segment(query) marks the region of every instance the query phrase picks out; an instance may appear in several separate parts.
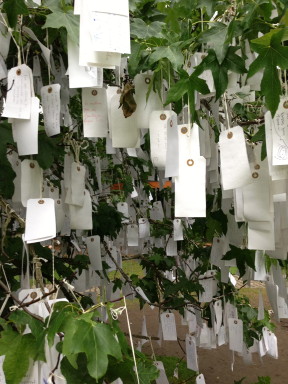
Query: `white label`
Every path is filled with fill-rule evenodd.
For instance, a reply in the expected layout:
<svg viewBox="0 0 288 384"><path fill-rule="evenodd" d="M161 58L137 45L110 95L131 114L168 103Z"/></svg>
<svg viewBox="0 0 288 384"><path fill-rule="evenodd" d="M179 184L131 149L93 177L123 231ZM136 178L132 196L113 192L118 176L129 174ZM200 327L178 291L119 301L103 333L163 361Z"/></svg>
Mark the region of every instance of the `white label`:
<svg viewBox="0 0 288 384"><path fill-rule="evenodd" d="M166 157L165 174L165 178L178 176L179 172L179 146L178 141L177 120L177 116L174 112L167 120L167 150Z"/></svg>
<svg viewBox="0 0 288 384"><path fill-rule="evenodd" d="M83 206L85 197L84 193L85 187L85 177L86 171L85 167L78 163L74 162L73 162L71 166L71 199L70 204L79 206Z"/></svg>
<svg viewBox="0 0 288 384"><path fill-rule="evenodd" d="M60 105L61 107L60 100L60 84L54 84L52 85L44 86L41 90L41 97L43 110L45 130L48 136L52 136L60 133Z"/></svg>
<svg viewBox="0 0 288 384"><path fill-rule="evenodd" d="M65 213L63 207L62 201L60 199L56 199L55 202L55 207L56 225L56 231L58 234L61 230L64 224L65 217Z"/></svg>
<svg viewBox="0 0 288 384"><path fill-rule="evenodd" d="M95 236L91 236L86 238L86 242L88 253L89 259L93 270L100 270L104 269L102 267L101 250L100 237L96 235Z"/></svg>
<svg viewBox="0 0 288 384"><path fill-rule="evenodd" d="M243 349L243 323L241 319L228 318L228 322L229 340L229 349L236 352L242 353Z"/></svg>
<svg viewBox="0 0 288 384"><path fill-rule="evenodd" d="M132 224L127 226L127 240L128 246L137 246L139 245L138 230L138 226L134 224Z"/></svg>
<svg viewBox="0 0 288 384"><path fill-rule="evenodd" d="M182 221L179 219L174 219L173 222L173 235L174 241L179 241L183 240L183 228Z"/></svg>
<svg viewBox="0 0 288 384"><path fill-rule="evenodd" d="M272 121L272 141L273 145L272 150L272 166L279 165L288 165L288 131L287 127L288 121L288 110L287 112L288 99L282 97L275 115Z"/></svg>
<svg viewBox="0 0 288 384"><path fill-rule="evenodd" d="M31 114L30 119L13 119L12 122L13 137L15 142L17 143L18 154L21 156L26 155L38 154L38 133L39 111L39 100L37 97L33 97L29 100L31 100Z"/></svg>
<svg viewBox="0 0 288 384"><path fill-rule="evenodd" d="M43 241L56 237L56 229L55 206L53 199L46 198L44 199L29 199L27 202L26 225L25 228L25 240L27 243L31 243Z"/></svg>
<svg viewBox="0 0 288 384"><path fill-rule="evenodd" d="M41 169L36 161L26 159L21 162L21 201L24 207L26 207L28 199L39 198L41 197L42 190L43 174L43 170Z"/></svg>
<svg viewBox="0 0 288 384"><path fill-rule="evenodd" d="M142 239L146 238L150 236L150 226L149 222L147 218L141 218L138 220L139 230L139 238Z"/></svg>
<svg viewBox="0 0 288 384"><path fill-rule="evenodd" d="M196 379L196 384L206 384L205 381L204 376L205 375L201 374L197 376Z"/></svg>
<svg viewBox="0 0 288 384"><path fill-rule="evenodd" d="M31 86L32 80L32 70L26 65L24 64L17 67L12 68L8 73L8 81L7 90L8 88L7 96L2 116L5 117L23 119L30 119L31 109L31 99L33 91Z"/></svg>
<svg viewBox="0 0 288 384"><path fill-rule="evenodd" d="M237 188L249 184L251 181L251 173L247 153L245 139L242 127L237 126L230 129L231 130L221 132L219 140L220 148L220 153L222 184L224 190Z"/></svg>
<svg viewBox="0 0 288 384"><path fill-rule="evenodd" d="M169 256L177 256L177 243L173 238L168 235L166 237L166 255Z"/></svg>
<svg viewBox="0 0 288 384"><path fill-rule="evenodd" d="M196 341L195 337L188 335L186 335L185 342L186 348L187 368L197 372L198 370L199 372L198 363L197 352L196 345Z"/></svg>
<svg viewBox="0 0 288 384"><path fill-rule="evenodd" d="M84 137L106 137L108 133L108 119L107 102L106 89L102 88L82 88L82 101L83 119L83 123Z"/></svg>
<svg viewBox="0 0 288 384"><path fill-rule="evenodd" d="M122 203L117 203L117 210L123 214L124 216L124 218L122 218L122 223L128 223L129 221L129 211L128 204L125 202L120 202Z"/></svg>
<svg viewBox="0 0 288 384"><path fill-rule="evenodd" d="M92 217L92 203L89 191L88 190L84 190L84 201L83 206L69 205L70 219L70 224L72 229L86 230L90 230L93 228Z"/></svg>
<svg viewBox="0 0 288 384"><path fill-rule="evenodd" d="M176 328L175 317L173 313L165 312L160 315L162 331L163 335L163 340L169 340L173 341L173 340L177 341L177 333Z"/></svg>
<svg viewBox="0 0 288 384"><path fill-rule="evenodd" d="M157 361L153 364L158 368L159 372L159 375L157 379L156 378L156 383L159 384L169 384L168 378L167 378L165 370L163 363L164 362L158 361Z"/></svg>

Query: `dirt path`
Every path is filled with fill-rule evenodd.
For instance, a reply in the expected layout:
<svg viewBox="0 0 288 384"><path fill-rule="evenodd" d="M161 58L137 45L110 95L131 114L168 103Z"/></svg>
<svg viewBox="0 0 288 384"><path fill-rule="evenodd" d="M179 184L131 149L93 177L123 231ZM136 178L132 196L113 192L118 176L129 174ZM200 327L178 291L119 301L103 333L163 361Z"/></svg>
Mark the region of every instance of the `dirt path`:
<svg viewBox="0 0 288 384"><path fill-rule="evenodd" d="M275 332L278 339L278 345L279 357L277 360L265 355L261 362L258 354L253 354L253 365L248 365L243 362L242 357L235 356L234 371L231 371L232 354L227 345L222 346L215 349L209 349L198 348L198 359L200 372L203 373L207 384L233 384L235 380L239 380L245 376L248 380L244 380L243 384L250 384L257 381L258 376L271 376L271 384L284 384L288 383L288 328L282 327L279 323ZM145 313L147 326L148 335L157 337L158 327L158 309L151 310L147 305L143 311L139 311L139 306L137 302L129 302L128 306L132 333L137 335L141 334L143 315ZM163 341L161 348L156 341L153 341L153 347L156 355L162 355L182 357L184 354L177 341ZM178 338L184 339L187 331L187 326L182 326L180 316L176 316ZM151 355L151 347L149 341L141 348L144 353ZM123 331L128 331L124 315L119 318ZM183 341L181 345L185 348Z"/></svg>

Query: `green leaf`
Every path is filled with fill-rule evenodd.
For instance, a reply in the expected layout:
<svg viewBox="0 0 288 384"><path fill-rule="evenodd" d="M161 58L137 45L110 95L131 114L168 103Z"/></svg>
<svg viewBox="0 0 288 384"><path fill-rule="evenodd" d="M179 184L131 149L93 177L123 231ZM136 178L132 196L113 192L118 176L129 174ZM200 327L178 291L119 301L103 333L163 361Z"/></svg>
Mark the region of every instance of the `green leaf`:
<svg viewBox="0 0 288 384"><path fill-rule="evenodd" d="M142 19L138 18L134 18L132 22L131 21L130 32L131 36L134 36L141 39L147 39L151 37L162 38L163 38L162 30L165 25L165 23L164 22L156 21L149 23L151 24L146 24Z"/></svg>
<svg viewBox="0 0 288 384"><path fill-rule="evenodd" d="M272 116L274 116L277 110L280 101L280 97L282 90L277 67L284 69L288 69L288 47L283 46L281 45L284 30L281 30L271 36L269 45L260 44L255 40L251 45L254 50L260 54L250 66L248 73L248 77L252 76L260 70L264 68L261 84L261 91L265 98L266 107L271 111Z"/></svg>
<svg viewBox="0 0 288 384"><path fill-rule="evenodd" d="M172 67L176 70L184 64L184 57L181 51L178 47L174 45L169 45L171 46L161 46L156 48L150 56L150 64L152 64L162 59L167 58L171 63Z"/></svg>
<svg viewBox="0 0 288 384"><path fill-rule="evenodd" d="M122 356L120 347L114 336L110 326L108 324L100 323L88 322L81 320L75 320L65 327L65 335L63 345L63 353L66 355L73 355L81 353L85 353L87 358L87 368L90 375L97 380L104 376L107 370L108 364L108 355L114 356L115 358L120 360ZM73 329L70 328L73 323Z"/></svg>
<svg viewBox="0 0 288 384"><path fill-rule="evenodd" d="M29 13L28 9L24 1L25 0L6 0L3 5L3 9L7 16L10 27L13 28L15 27L17 23L18 15L28 15Z"/></svg>
<svg viewBox="0 0 288 384"><path fill-rule="evenodd" d="M62 27L66 28L67 32L67 34L74 42L78 44L79 40L79 30L80 20L78 15L74 15L73 10L68 10L65 12L61 9L57 9L59 10L54 10L51 14L47 15L45 25L41 28L54 28L58 29Z"/></svg>
<svg viewBox="0 0 288 384"><path fill-rule="evenodd" d="M39 164L42 169L46 169L50 168L54 161L58 160L59 162L59 158L64 155L64 147L59 145L58 145L61 140L61 138L55 137L53 138L49 137L44 133L40 134L39 133L38 153L35 157Z"/></svg>
<svg viewBox="0 0 288 384"><path fill-rule="evenodd" d="M229 260L236 259L236 264L239 271L240 277L241 277L245 274L246 270L246 264L250 267L255 270L255 251L250 251L252 250L238 248L230 244L230 251L228 251L222 259L223 260Z"/></svg>
<svg viewBox="0 0 288 384"><path fill-rule="evenodd" d="M208 43L211 48L215 51L216 57L220 65L222 63L226 55L229 46L228 29L228 25L218 22L217 22L212 25L212 27L200 34L198 40L200 44Z"/></svg>
<svg viewBox="0 0 288 384"><path fill-rule="evenodd" d="M141 361L137 364L140 382L142 384L149 384L159 376L159 372L157 368L154 365L150 364L150 366L146 366L148 365Z"/></svg>
<svg viewBox="0 0 288 384"><path fill-rule="evenodd" d="M173 102L175 102L179 100L187 93L189 85L189 79L188 77L184 79L181 79L174 84L170 87L167 94L166 102L165 104L167 105Z"/></svg>
<svg viewBox="0 0 288 384"><path fill-rule="evenodd" d="M87 370L87 359L85 354L81 353L82 354L79 354L77 358L77 363L78 367L76 370L70 363L66 356L61 361L61 371L64 376L69 384L95 384L97 383L95 379L90 376Z"/></svg>
<svg viewBox="0 0 288 384"><path fill-rule="evenodd" d="M36 347L34 335L30 334L20 335L19 333L15 332L10 329L1 332L0 345L0 355L5 355L3 367L4 372L7 384L19 384L27 372L29 368L31 358L34 359L36 352Z"/></svg>

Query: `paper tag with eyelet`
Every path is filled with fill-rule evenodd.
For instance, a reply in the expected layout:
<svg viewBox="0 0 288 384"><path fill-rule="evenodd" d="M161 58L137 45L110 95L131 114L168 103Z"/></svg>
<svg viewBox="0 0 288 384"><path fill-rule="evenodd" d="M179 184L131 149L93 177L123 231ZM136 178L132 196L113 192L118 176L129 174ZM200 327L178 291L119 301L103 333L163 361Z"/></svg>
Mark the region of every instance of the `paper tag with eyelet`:
<svg viewBox="0 0 288 384"><path fill-rule="evenodd" d="M73 205L69 205L70 219L70 223L71 229L87 230L91 230L93 228L92 217L92 203L90 194L88 190L84 190L83 194L84 196L84 201L82 206Z"/></svg>
<svg viewBox="0 0 288 384"><path fill-rule="evenodd" d="M164 218L164 212L163 207L161 201L157 201L153 203L153 208L150 212L150 215L151 219L156 220L162 221Z"/></svg>
<svg viewBox="0 0 288 384"><path fill-rule="evenodd" d="M62 201L61 199L56 199L54 200L55 204L55 208L56 224L56 231L58 234L61 230L63 226L65 218L65 214Z"/></svg>
<svg viewBox="0 0 288 384"><path fill-rule="evenodd" d="M141 218L138 220L139 232L139 238L142 239L146 238L150 236L150 226L149 222L147 218Z"/></svg>
<svg viewBox="0 0 288 384"><path fill-rule="evenodd" d="M162 103L160 98L158 94L151 89L148 100L146 96L150 86L151 88L152 75L142 74L137 74L134 79L135 91L135 99L137 106L137 108L135 112L137 128L142 129L149 129L149 120L150 116L153 111L158 110L162 108Z"/></svg>
<svg viewBox="0 0 288 384"><path fill-rule="evenodd" d="M44 119L44 124L46 133L49 137L60 133L60 105L61 107L60 98L60 88L61 88L60 84L51 84L53 85L44 86L41 90L41 97Z"/></svg>
<svg viewBox="0 0 288 384"><path fill-rule="evenodd" d="M177 127L177 116L175 112L168 118L167 123L167 151L166 155L165 174L165 178L178 176L179 172L179 143Z"/></svg>
<svg viewBox="0 0 288 384"><path fill-rule="evenodd" d="M177 341L177 335L175 317L173 313L165 312L164 312L160 315L161 324L163 335L163 340L173 340Z"/></svg>
<svg viewBox="0 0 288 384"><path fill-rule="evenodd" d="M201 374L197 376L196 379L196 384L206 384L204 377L204 376L205 375Z"/></svg>
<svg viewBox="0 0 288 384"><path fill-rule="evenodd" d="M156 380L156 384L169 384L169 383L165 370L164 366L162 361L155 361L154 364L159 371L159 375L157 379Z"/></svg>
<svg viewBox="0 0 288 384"><path fill-rule="evenodd" d="M170 127L171 120L174 127L177 123L177 117L174 111L159 110L161 111L153 111L150 116L149 122L150 142L151 159L154 166L161 170L165 170L167 155L167 137L168 127ZM169 157L171 154L169 152Z"/></svg>
<svg viewBox="0 0 288 384"><path fill-rule="evenodd" d="M206 217L206 159L203 157L193 157L184 159L180 158L179 169L179 176L175 178L175 217Z"/></svg>
<svg viewBox="0 0 288 384"><path fill-rule="evenodd" d="M8 72L8 76L7 95L3 112L1 117L6 117L20 119L30 119L31 109L31 97L33 96L32 81L32 70L25 64L13 68Z"/></svg>
<svg viewBox="0 0 288 384"><path fill-rule="evenodd" d="M243 349L243 323L241 319L228 318L228 322L229 342L229 349L236 352L242 353Z"/></svg>
<svg viewBox="0 0 288 384"><path fill-rule="evenodd" d="M12 128L14 141L17 143L17 147L19 156L38 154L38 136L39 114L39 98L35 97L30 98L31 102L31 112L30 119L12 119Z"/></svg>
<svg viewBox="0 0 288 384"><path fill-rule="evenodd" d="M74 162L71 165L71 185L70 183L71 197L70 204L78 206L83 206L84 202L85 194L84 196L85 184L85 180L86 168L82 165L80 163Z"/></svg>
<svg viewBox="0 0 288 384"><path fill-rule="evenodd" d="M101 250L100 237L96 235L95 236L91 236L86 238L86 242L90 263L93 270L98 270L98 271L103 269L102 267Z"/></svg>
<svg viewBox="0 0 288 384"><path fill-rule="evenodd" d="M138 226L136 224L132 224L127 226L127 240L128 246L138 246L139 244L138 230Z"/></svg>
<svg viewBox="0 0 288 384"><path fill-rule="evenodd" d="M120 202L118 203L117 204L117 210L123 214L125 216L122 219L122 223L129 223L129 208L127 203L125 202Z"/></svg>
<svg viewBox="0 0 288 384"><path fill-rule="evenodd" d="M84 137L107 137L108 133L108 118L107 101L106 88L82 88L82 100L83 122Z"/></svg>
<svg viewBox="0 0 288 384"><path fill-rule="evenodd" d="M247 154L245 139L244 135L243 128L239 126L236 126L227 131L221 131L219 140L220 150L220 161L221 169L222 185L224 190L233 189L247 185L251 182L251 172Z"/></svg>
<svg viewBox="0 0 288 384"><path fill-rule="evenodd" d="M214 327L216 336L219 333L221 325L222 325L223 313L222 306L222 302L221 300L217 300L213 305L215 316L215 322Z"/></svg>
<svg viewBox="0 0 288 384"><path fill-rule="evenodd" d="M27 207L26 220L25 233L24 238L27 243L33 243L47 240L56 237L56 228L55 205L53 199L46 198L44 199L29 199L27 202Z"/></svg>
<svg viewBox="0 0 288 384"><path fill-rule="evenodd" d="M123 112L122 108L119 108L120 102L120 94L115 94L117 95L112 96L109 106L110 123L109 127L112 139L112 146L115 148L135 148L140 146L140 131L137 126L135 116L133 112L130 116L125 118Z"/></svg>
<svg viewBox="0 0 288 384"><path fill-rule="evenodd" d="M185 340L186 352L187 364L187 368L197 372L198 370L199 372L198 363L197 353L196 344L196 340L194 336L191 336L187 334Z"/></svg>
<svg viewBox="0 0 288 384"><path fill-rule="evenodd" d="M274 117L272 120L272 166L281 165L288 165L288 132L287 128L288 120L288 97L281 97L279 105Z"/></svg>
<svg viewBox="0 0 288 384"><path fill-rule="evenodd" d="M266 327L264 327L263 330L263 335L265 342L267 350L267 354L276 359L278 359L278 346L277 339L276 335L272 332Z"/></svg>
<svg viewBox="0 0 288 384"><path fill-rule="evenodd" d="M28 199L39 198L41 197L42 191L43 176L43 172L36 160L30 160L26 159L21 162L21 201L23 206L26 207Z"/></svg>
<svg viewBox="0 0 288 384"><path fill-rule="evenodd" d="M179 241L183 240L183 227L181 219L174 219L173 222L173 235L174 241Z"/></svg>

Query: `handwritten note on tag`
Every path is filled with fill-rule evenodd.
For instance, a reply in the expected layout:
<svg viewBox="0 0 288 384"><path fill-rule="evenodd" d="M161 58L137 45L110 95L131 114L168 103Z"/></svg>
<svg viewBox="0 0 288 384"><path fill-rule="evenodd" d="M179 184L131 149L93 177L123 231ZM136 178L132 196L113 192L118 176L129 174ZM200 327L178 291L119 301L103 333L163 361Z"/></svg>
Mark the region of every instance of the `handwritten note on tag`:
<svg viewBox="0 0 288 384"><path fill-rule="evenodd" d="M288 163L288 103L288 98L281 98L278 108L274 117L272 120L272 143L273 147L272 152L272 165L287 165Z"/></svg>
<svg viewBox="0 0 288 384"><path fill-rule="evenodd" d="M46 198L44 199L29 199L27 202L26 225L25 228L25 241L28 243L33 243L47 240L56 237L56 228L55 205L53 199Z"/></svg>
<svg viewBox="0 0 288 384"><path fill-rule="evenodd" d="M7 96L2 116L5 117L23 119L30 119L31 109L31 98L33 94L32 85L33 78L31 69L25 64L20 65L20 66L12 68L8 73L8 81L7 90L8 88Z"/></svg>
<svg viewBox="0 0 288 384"><path fill-rule="evenodd" d="M45 130L48 136L52 136L60 133L60 105L61 107L60 98L60 88L61 88L60 84L51 84L53 85L44 86L41 90L41 97L43 110Z"/></svg>
<svg viewBox="0 0 288 384"><path fill-rule="evenodd" d="M82 101L83 119L83 123L84 137L106 137L108 133L108 117L107 104L106 89L102 88L82 88Z"/></svg>
<svg viewBox="0 0 288 384"><path fill-rule="evenodd" d="M38 133L39 111L39 100L37 97L33 97L29 100L31 100L31 112L30 119L13 119L12 122L13 137L15 142L17 143L17 147L19 156L27 155L38 154Z"/></svg>

